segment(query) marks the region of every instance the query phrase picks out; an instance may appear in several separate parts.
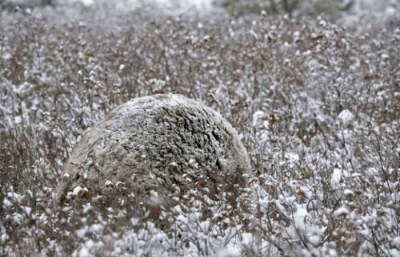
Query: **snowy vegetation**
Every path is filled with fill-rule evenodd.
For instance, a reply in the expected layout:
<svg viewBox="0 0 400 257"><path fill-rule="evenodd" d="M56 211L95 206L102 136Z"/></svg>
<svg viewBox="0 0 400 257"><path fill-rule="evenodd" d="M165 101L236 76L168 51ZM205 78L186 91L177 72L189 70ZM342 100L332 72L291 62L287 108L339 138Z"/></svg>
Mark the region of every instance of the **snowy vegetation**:
<svg viewBox="0 0 400 257"><path fill-rule="evenodd" d="M362 5L334 16L313 16L299 11L291 16L284 13L250 13L237 16L218 8L201 13L172 12L158 9L153 5L127 8L102 2L91 6L78 4L0 12L0 256L181 256L258 257L279 256L296 257L377 256L400 257L400 251L400 33L396 2L388 7L383 6L379 15L361 10ZM222 114L238 130L250 156L253 174L249 179L250 189L241 196L249 205L239 217L221 218L227 202L210 199L207 203L193 201L190 213L176 207L170 231L166 231L149 221L136 217L129 208L121 206L100 210L85 202L60 209L54 205L55 189L62 178L63 165L84 131L116 106L136 97L162 92L175 92L202 101ZM206 207L211 214L205 218L199 211ZM355 21L354 17L363 17L362 26Z"/></svg>

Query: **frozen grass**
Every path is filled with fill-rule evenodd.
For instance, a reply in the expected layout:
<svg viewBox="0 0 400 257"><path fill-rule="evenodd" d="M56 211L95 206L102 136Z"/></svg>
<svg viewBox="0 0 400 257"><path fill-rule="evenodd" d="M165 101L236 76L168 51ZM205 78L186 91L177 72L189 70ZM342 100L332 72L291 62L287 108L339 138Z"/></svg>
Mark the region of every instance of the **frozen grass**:
<svg viewBox="0 0 400 257"><path fill-rule="evenodd" d="M394 26L396 19L357 32L351 28L346 30L321 19L292 20L282 17L271 18L254 16L232 20L220 14L207 17L154 15L152 10L140 9L124 14L114 14L107 9L97 10L83 9L79 12L64 7L57 10L34 10L32 15L1 13L0 22L0 256L279 256L400 256L400 186L399 182L400 162L400 64L400 30ZM132 98L159 92L175 92L200 100L222 113L239 131L251 156L253 170L250 191L242 197L251 205L240 219L234 218L221 220L219 211L225 203L209 201L211 217L203 220L195 207L189 214L177 208L171 230L165 232L151 223L132 216L128 208L99 210L88 204L78 204L59 210L53 206L52 198L66 158L84 130L100 119L112 108ZM108 20L99 22L99 13Z"/></svg>

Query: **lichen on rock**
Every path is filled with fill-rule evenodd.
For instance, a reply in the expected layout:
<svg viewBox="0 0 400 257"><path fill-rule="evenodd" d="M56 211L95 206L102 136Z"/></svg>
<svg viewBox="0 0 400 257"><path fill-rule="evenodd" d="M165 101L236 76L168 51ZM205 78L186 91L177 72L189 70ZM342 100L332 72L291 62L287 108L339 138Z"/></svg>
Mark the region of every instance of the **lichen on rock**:
<svg viewBox="0 0 400 257"><path fill-rule="evenodd" d="M106 205L111 204L104 200L109 195L134 198L133 204L146 207L156 219L160 214L159 210L171 208L179 203L190 207L189 192L195 192L194 197L201 201L205 202L209 199L217 201L229 201L231 205L238 205L236 200L240 191L246 184L246 176L250 171L248 155L233 127L219 113L204 105L181 95L169 94L162 94L136 98L116 108L101 121L85 132L81 140L74 148L65 166L64 177L58 186L57 203L62 206L66 202L75 201L78 195L93 199ZM78 186L81 191L73 193Z"/></svg>

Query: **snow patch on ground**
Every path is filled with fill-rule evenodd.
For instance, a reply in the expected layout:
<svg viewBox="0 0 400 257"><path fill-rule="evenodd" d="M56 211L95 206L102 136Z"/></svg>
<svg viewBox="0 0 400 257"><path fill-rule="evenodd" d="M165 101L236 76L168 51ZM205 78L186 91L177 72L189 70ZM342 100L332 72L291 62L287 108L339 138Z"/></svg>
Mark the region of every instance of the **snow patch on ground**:
<svg viewBox="0 0 400 257"><path fill-rule="evenodd" d="M349 125L354 118L354 115L348 110L343 110L338 116L338 118L343 125L345 126Z"/></svg>

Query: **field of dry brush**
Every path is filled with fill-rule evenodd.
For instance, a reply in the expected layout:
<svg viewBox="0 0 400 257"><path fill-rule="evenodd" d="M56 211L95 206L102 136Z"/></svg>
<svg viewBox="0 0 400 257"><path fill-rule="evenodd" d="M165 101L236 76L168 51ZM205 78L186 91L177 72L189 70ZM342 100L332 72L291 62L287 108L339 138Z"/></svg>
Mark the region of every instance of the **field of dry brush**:
<svg viewBox="0 0 400 257"><path fill-rule="evenodd" d="M321 18L251 15L232 18L221 12L198 15L171 15L144 8L125 12L83 7L62 7L54 9L11 12L5 11L0 14L0 256L188 256L252 257L283 256L292 257L383 256L400 257L400 36L399 19L357 27L344 27ZM120 207L99 211L86 204L58 209L53 206L54 190L61 176L63 165L82 133L116 106L136 97L162 92L174 92L199 100L218 111L237 129L250 155L253 173L248 192L242 196L251 206L238 218L220 219L225 202L209 201L210 217L203 220L195 207L188 215L177 208L172 232L165 232L150 222L137 219L128 208Z"/></svg>

